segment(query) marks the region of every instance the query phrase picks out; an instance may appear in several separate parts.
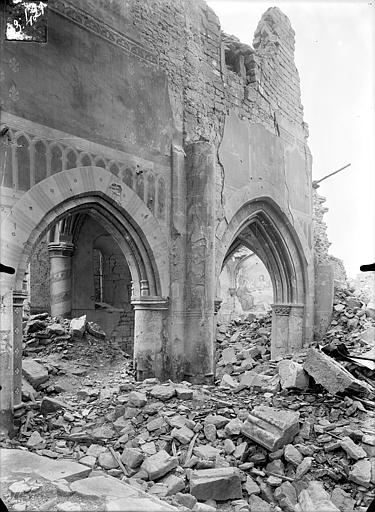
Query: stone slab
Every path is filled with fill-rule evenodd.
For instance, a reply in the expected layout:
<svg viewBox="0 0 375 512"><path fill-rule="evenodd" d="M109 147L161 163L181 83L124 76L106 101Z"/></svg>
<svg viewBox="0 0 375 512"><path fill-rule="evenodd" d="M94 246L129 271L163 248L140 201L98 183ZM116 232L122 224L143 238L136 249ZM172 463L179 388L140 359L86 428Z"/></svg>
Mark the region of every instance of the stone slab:
<svg viewBox="0 0 375 512"><path fill-rule="evenodd" d="M160 478L178 466L178 461L177 457L170 456L165 450L161 450L155 454L149 457L143 462L141 467L146 471L149 476L149 480L154 480Z"/></svg>
<svg viewBox="0 0 375 512"><path fill-rule="evenodd" d="M30 384L36 388L41 384L45 383L49 378L47 369L36 361L30 358L25 358L22 362L22 372Z"/></svg>
<svg viewBox="0 0 375 512"><path fill-rule="evenodd" d="M173 511L177 512L178 509L164 502L160 501L153 500L149 498L124 498L116 499L110 498L106 500L105 508L105 512L166 512Z"/></svg>
<svg viewBox="0 0 375 512"><path fill-rule="evenodd" d="M320 511L329 512L340 512L340 510L332 503L328 494L321 483L317 481L311 481L306 489L302 490L299 496L299 511L304 512Z"/></svg>
<svg viewBox="0 0 375 512"><path fill-rule="evenodd" d="M238 468L232 467L222 467L220 468L206 469L193 471L190 478L190 493L199 500L203 501L211 499L221 501L233 499L241 499L242 497L241 477Z"/></svg>
<svg viewBox="0 0 375 512"><path fill-rule="evenodd" d="M320 384L330 393L334 395L338 393L342 393L350 391L357 392L363 394L368 394L371 390L370 386L366 383L357 379L337 362L332 358L317 349L310 348L307 353L306 360L304 364L304 368L307 373L313 377L316 382Z"/></svg>
<svg viewBox="0 0 375 512"><path fill-rule="evenodd" d="M0 448L1 474L1 479L5 473L11 476L11 474L32 474L43 478L50 481L54 481L64 479L70 482L86 477L90 474L91 468L81 464L64 460L51 460L50 458L38 455L27 451L23 451L15 449L10 449Z"/></svg>
<svg viewBox="0 0 375 512"><path fill-rule="evenodd" d="M299 430L299 413L295 412L277 409L265 406L257 406L249 413L248 418L245 422L241 432L244 435L273 452L291 442Z"/></svg>
<svg viewBox="0 0 375 512"><path fill-rule="evenodd" d="M104 497L108 496L115 497L137 497L139 492L139 491L111 476L95 476L97 477L86 478L73 482L70 486L71 490L77 493L78 495L86 497Z"/></svg>

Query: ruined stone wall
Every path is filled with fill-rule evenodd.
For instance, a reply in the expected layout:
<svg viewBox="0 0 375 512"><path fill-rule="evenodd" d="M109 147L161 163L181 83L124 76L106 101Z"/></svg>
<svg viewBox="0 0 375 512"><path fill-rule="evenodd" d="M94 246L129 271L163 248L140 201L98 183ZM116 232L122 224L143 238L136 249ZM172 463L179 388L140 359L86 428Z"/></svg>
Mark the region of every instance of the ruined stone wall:
<svg viewBox="0 0 375 512"><path fill-rule="evenodd" d="M328 251L331 244L329 241L327 234L327 226L323 219L324 215L329 209L325 206L326 198L318 194L317 190L314 187L313 192L313 222L314 244L314 253L315 261L319 263L329 263L330 259Z"/></svg>
<svg viewBox="0 0 375 512"><path fill-rule="evenodd" d="M294 62L294 32L287 17L278 8L271 8L262 17L254 36L254 48L240 43L222 33L217 15L201 0L192 1L186 0L134 0L128 4L127 14L140 37L158 53L160 65L166 70L176 124L184 133L186 142L202 138L218 142L222 133L224 116L228 109L237 108L241 116L252 122L260 122L278 135L284 118L294 128L300 139L304 140L303 110L300 99L299 78Z"/></svg>

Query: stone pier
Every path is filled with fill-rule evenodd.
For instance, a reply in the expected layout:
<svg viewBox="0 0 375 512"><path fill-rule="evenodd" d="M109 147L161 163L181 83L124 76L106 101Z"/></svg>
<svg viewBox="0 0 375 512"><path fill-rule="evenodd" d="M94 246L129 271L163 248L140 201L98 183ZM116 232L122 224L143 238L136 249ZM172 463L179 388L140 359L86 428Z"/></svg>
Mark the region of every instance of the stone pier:
<svg viewBox="0 0 375 512"><path fill-rule="evenodd" d="M214 377L214 327L213 323L215 290L215 267L214 263L215 247L215 161L214 146L205 142L196 142L187 147L187 214L186 279L185 302L186 312L185 335L185 379L194 382L211 382Z"/></svg>

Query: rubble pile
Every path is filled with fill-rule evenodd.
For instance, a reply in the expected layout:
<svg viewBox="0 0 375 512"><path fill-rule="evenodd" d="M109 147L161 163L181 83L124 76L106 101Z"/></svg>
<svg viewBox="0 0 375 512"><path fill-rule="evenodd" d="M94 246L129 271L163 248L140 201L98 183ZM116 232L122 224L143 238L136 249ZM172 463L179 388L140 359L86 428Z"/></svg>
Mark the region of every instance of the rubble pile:
<svg viewBox="0 0 375 512"><path fill-rule="evenodd" d="M33 317L25 326L25 350L28 354L29 341L38 339L38 360L28 357L22 371L29 384L37 387L36 394L26 405L27 412L19 418L19 429L16 436L1 443L4 448L23 447L39 455L53 459L70 459L90 468L94 479L103 472L181 509L205 512L222 511L302 512L317 510L364 512L374 496L375 472L375 412L373 370L352 361L353 356L368 353L375 322L362 304L347 291L335 300L332 326L320 344L325 351L313 348L289 358L272 361L270 357L271 320L269 316L219 326L217 334L217 383L211 386L169 382L161 384L155 378L135 383L130 362L121 351L114 358L104 359L103 340L99 366L87 361L87 353L95 347L93 335L77 321L62 321L51 330L52 319ZM61 390L56 383L64 359L67 366L76 368L74 388ZM65 482L65 492L72 494L80 491L73 483ZM8 503L19 503L20 495L10 491ZM342 344L347 348L346 359L342 357ZM356 374L351 373L352 368L360 368Z"/></svg>

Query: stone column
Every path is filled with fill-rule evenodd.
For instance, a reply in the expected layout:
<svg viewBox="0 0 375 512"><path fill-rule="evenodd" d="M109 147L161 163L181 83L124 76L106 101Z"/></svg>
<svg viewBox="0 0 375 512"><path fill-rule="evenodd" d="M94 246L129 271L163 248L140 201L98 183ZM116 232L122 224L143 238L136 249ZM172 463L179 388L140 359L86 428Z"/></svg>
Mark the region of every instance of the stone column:
<svg viewBox="0 0 375 512"><path fill-rule="evenodd" d="M186 170L185 153L183 149L178 143L172 145L171 186L170 227L170 252L169 256L170 284L169 335L168 351L169 365L169 374L171 379L175 381L180 381L184 379L185 363L184 347L185 329L185 296L186 262L186 203L187 199L186 188Z"/></svg>
<svg viewBox="0 0 375 512"><path fill-rule="evenodd" d="M3 284L0 278L0 283L3 295L0 304L0 383L1 387L0 392L0 434L7 434L12 431L13 425L13 336L13 313L12 294L10 290L5 294L4 292L6 288Z"/></svg>
<svg viewBox="0 0 375 512"><path fill-rule="evenodd" d="M51 316L69 317L71 315L72 305L72 254L75 246L70 242L63 242L55 243L53 242L48 244L50 263L50 284L51 306Z"/></svg>
<svg viewBox="0 0 375 512"><path fill-rule="evenodd" d="M143 296L132 300L132 304L134 308L134 357L137 380L143 380L147 378L157 377L161 380L166 380L167 352L166 321L168 309L168 299L164 299L160 297L147 296Z"/></svg>
<svg viewBox="0 0 375 512"><path fill-rule="evenodd" d="M195 142L186 147L187 165L186 179L187 187L187 222L186 261L185 312L185 338L184 343L185 365L185 379L195 383L209 383L213 381L214 375L214 360L213 356L214 340L214 324L213 320L215 291L215 163L214 146L206 142Z"/></svg>
<svg viewBox="0 0 375 512"><path fill-rule="evenodd" d="M279 303L277 304L272 304L272 321L271 344L271 359L275 359L277 357L292 354L302 349L303 345L303 319L304 305L295 303Z"/></svg>
<svg viewBox="0 0 375 512"><path fill-rule="evenodd" d="M16 407L21 404L22 400L22 341L23 337L22 328L23 304L28 295L26 292L20 291L14 291L13 294L13 407Z"/></svg>

